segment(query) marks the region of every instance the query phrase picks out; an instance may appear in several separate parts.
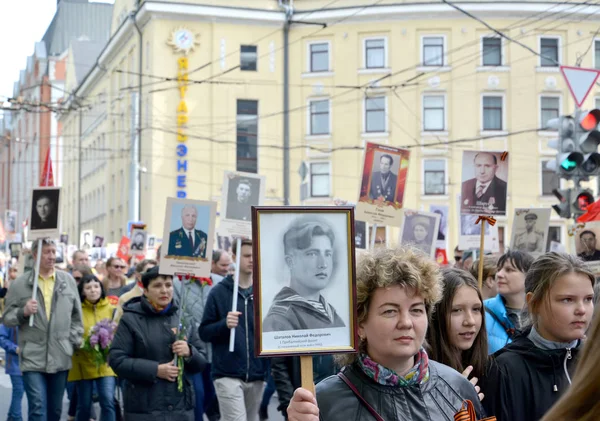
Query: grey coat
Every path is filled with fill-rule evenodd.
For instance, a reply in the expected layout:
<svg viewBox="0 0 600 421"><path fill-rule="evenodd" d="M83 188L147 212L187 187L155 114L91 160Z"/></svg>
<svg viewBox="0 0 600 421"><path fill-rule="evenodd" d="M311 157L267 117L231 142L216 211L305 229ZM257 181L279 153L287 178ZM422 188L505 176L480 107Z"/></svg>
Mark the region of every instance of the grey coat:
<svg viewBox="0 0 600 421"><path fill-rule="evenodd" d="M82 342L83 329L81 304L75 281L70 274L56 270L55 275L55 283L52 301L52 310L50 320L47 319L43 295L41 289L37 290L38 312L34 316L34 327L29 327L29 317L24 316L24 306L32 297L34 278L34 271L28 271L16 279L11 285L6 298L3 324L8 327L19 327L20 369L24 372L31 372L54 373L71 369L72 363L73 348L79 347Z"/></svg>

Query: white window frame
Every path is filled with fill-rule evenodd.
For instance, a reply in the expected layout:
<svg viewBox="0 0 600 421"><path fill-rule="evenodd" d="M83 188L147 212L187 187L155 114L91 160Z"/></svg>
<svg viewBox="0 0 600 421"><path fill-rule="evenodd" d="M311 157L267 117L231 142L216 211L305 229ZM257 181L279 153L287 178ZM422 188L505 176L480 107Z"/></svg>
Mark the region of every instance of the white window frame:
<svg viewBox="0 0 600 421"><path fill-rule="evenodd" d="M436 199L443 198L447 198L449 193L449 182L448 163L448 159L444 157L434 156L429 156L421 159L421 181L422 179L421 188L421 194L423 199L435 198ZM444 194L427 194L425 190L425 161L429 161L431 160L444 161Z"/></svg>
<svg viewBox="0 0 600 421"><path fill-rule="evenodd" d="M327 139L331 138L333 125L332 118L332 105L331 98L327 96L321 97L314 97L308 98L307 102L306 133L306 139ZM312 129L311 112L312 102L322 101L327 100L329 104L329 108L328 112L329 116L329 134L318 134L312 135Z"/></svg>
<svg viewBox="0 0 600 421"><path fill-rule="evenodd" d="M553 194L546 195L543 191L543 176L542 165L546 166L545 165L544 162L549 162L554 160L557 159L549 156L544 156L539 158L539 167L538 165L539 172L538 179L539 177L539 187L540 185L539 196L542 198L554 198ZM559 188L561 188L562 181L563 180L559 179Z"/></svg>
<svg viewBox="0 0 600 421"><path fill-rule="evenodd" d="M505 50L505 42L503 37L496 36L493 34L486 34L480 36L480 64L481 68L490 69L495 69L507 67L505 64L506 63ZM500 56L501 62L499 66L494 66L484 65L483 59L484 53L483 43L485 38L499 38L501 46L500 47Z"/></svg>
<svg viewBox="0 0 600 421"><path fill-rule="evenodd" d="M596 63L596 59L595 52L596 43L600 42L600 38L599 37L595 37L593 40L592 49L592 68L598 70L600 69L596 69L596 65L600 65L600 63Z"/></svg>
<svg viewBox="0 0 600 421"><path fill-rule="evenodd" d="M388 55L389 51L388 46L388 36L369 36L371 37L366 37L362 39L363 62L362 69L364 70L373 72L378 71L383 71L389 68L389 60ZM375 41L377 40L384 40L384 47L383 45L384 52L384 63L383 67L377 67L371 68L367 67L367 41Z"/></svg>
<svg viewBox="0 0 600 421"><path fill-rule="evenodd" d="M329 40L313 40L308 42L307 41L306 56L307 62L306 69L306 73L312 75L328 75L332 73L332 42ZM328 44L328 70L324 71L313 72L311 64L312 64L311 59L311 46L317 44Z"/></svg>
<svg viewBox="0 0 600 421"><path fill-rule="evenodd" d="M491 92L483 92L480 97L480 129L481 133L487 134L491 134L506 135L507 131L506 108L506 94L503 92ZM499 130L494 130L484 129L484 110L483 103L484 97L491 97L493 96L502 98L502 128Z"/></svg>
<svg viewBox="0 0 600 421"><path fill-rule="evenodd" d="M541 55L538 58L538 71L555 72L559 72L559 66L563 63L562 56L562 37L559 35L538 35L537 46L538 48L537 52ZM542 66L541 47L541 43L542 39L554 39L558 40L557 46L558 48L557 55L558 53L558 65L554 66Z"/></svg>
<svg viewBox="0 0 600 421"><path fill-rule="evenodd" d="M307 200L323 200L328 198L333 197L333 183L332 164L331 160L314 160L307 162L308 170L309 168L307 179L308 186L308 191ZM329 164L329 196L312 196L312 164Z"/></svg>
<svg viewBox="0 0 600 421"><path fill-rule="evenodd" d="M563 112L562 95L558 94L540 94L538 97L538 119L540 128L544 126L547 122L542 121L542 98L554 98L558 99L559 103L559 108L558 112L559 118ZM547 130L539 133L542 134L552 136L557 136L557 131Z"/></svg>
<svg viewBox="0 0 600 421"><path fill-rule="evenodd" d="M259 59L258 45L254 44L240 44L240 54L239 58L240 62L240 66L239 70L242 72L254 72L258 73L259 69L258 67ZM253 47L256 49L256 53L255 67L257 67L253 70L246 69L242 69L242 47Z"/></svg>
<svg viewBox="0 0 600 421"><path fill-rule="evenodd" d="M448 66L448 48L447 35L443 34L424 34L420 36L420 58L419 67L431 69L443 68ZM440 65L425 65L424 62L423 52L424 50L424 38L443 38L443 44L442 49L443 47L442 64Z"/></svg>
<svg viewBox="0 0 600 421"><path fill-rule="evenodd" d="M422 136L429 136L437 134L442 135L448 135L448 111L447 96L445 92L441 92L427 91L422 94L421 99L421 126ZM424 98L430 96L442 96L444 100L444 126L443 130L425 130L425 115Z"/></svg>
<svg viewBox="0 0 600 421"><path fill-rule="evenodd" d="M366 137L373 136L381 136L389 133L389 125L388 108L389 104L387 95L370 95L364 97L363 102L363 110L362 114L363 116L362 123L363 131L362 135ZM384 130L376 132L367 132L367 106L366 108L367 99L381 98L384 97Z"/></svg>

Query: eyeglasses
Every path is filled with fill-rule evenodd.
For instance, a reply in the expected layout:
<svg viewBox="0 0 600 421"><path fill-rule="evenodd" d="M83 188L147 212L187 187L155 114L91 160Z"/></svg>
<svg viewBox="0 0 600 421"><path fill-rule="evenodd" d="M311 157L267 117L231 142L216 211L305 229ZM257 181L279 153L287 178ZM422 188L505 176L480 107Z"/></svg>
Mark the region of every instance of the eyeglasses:
<svg viewBox="0 0 600 421"><path fill-rule="evenodd" d="M118 269L124 269L127 267L123 265L113 265L113 268Z"/></svg>

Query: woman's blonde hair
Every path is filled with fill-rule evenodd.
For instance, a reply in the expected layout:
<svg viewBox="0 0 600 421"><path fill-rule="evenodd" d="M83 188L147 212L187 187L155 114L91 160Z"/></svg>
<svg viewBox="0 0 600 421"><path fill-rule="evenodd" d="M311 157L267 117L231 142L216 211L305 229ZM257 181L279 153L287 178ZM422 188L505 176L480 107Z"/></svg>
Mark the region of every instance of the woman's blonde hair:
<svg viewBox="0 0 600 421"><path fill-rule="evenodd" d="M556 281L567 274L574 273L583 275L589 279L593 288L595 284L595 278L593 274L583 261L576 257L565 253L549 252L542 255L535 260L527 272L525 279L525 292L533 294L528 304L528 320L526 325L535 325L537 322L537 313L541 305L548 302L549 297L548 293Z"/></svg>
<svg viewBox="0 0 600 421"><path fill-rule="evenodd" d="M435 262L418 250L410 247L400 247L395 249L388 248L372 250L362 253L357 263L356 275L357 293L356 297L357 317L357 327L366 321L368 316L370 300L377 289L398 285L407 288L414 289L415 293L424 298L428 319L436 303L442 298L442 277L439 267ZM341 354L335 358L340 365L352 364L357 358L357 354ZM360 345L361 351L365 351L366 343L361 341Z"/></svg>
<svg viewBox="0 0 600 421"><path fill-rule="evenodd" d="M548 412L542 421L597 421L600 413L600 401L598 398L600 391L600 353L597 351L600 346L600 318L597 314L588 332L589 334L580 357L572 384L565 394Z"/></svg>

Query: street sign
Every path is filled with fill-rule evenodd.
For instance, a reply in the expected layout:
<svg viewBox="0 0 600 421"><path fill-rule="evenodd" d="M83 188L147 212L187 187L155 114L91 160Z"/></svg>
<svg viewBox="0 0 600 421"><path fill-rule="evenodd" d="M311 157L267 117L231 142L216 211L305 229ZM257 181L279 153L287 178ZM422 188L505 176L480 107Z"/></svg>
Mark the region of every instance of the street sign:
<svg viewBox="0 0 600 421"><path fill-rule="evenodd" d="M560 66L560 70L576 103L577 107L581 107L594 85L600 74L600 70L566 66Z"/></svg>

